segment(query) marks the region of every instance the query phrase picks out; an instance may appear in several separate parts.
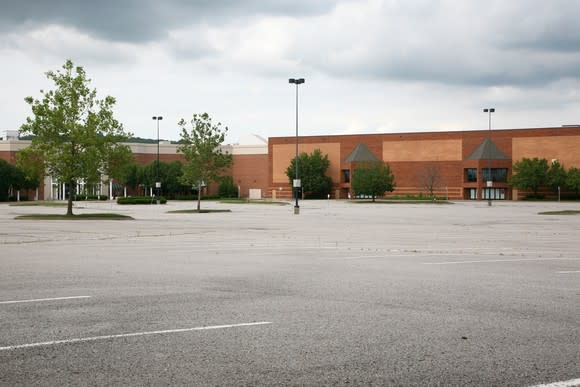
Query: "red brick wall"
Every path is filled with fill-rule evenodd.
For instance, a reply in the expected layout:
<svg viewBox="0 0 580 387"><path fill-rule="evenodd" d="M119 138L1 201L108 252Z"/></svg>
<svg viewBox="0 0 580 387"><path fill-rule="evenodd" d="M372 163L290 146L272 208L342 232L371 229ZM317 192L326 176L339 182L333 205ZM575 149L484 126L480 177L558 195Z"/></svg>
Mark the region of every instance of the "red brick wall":
<svg viewBox="0 0 580 387"><path fill-rule="evenodd" d="M270 172L267 154L259 154L257 155L233 155L233 163L231 169L231 173L234 179L234 184L239 185L240 187L240 193L242 197L249 197L249 189L261 189L263 197L269 194L268 192Z"/></svg>
<svg viewBox="0 0 580 387"><path fill-rule="evenodd" d="M451 199L464 199L464 189L472 187L481 190L485 184L480 178L477 183L468 183L464 181L463 169L468 167L487 168L508 168L508 177L511 171L513 153L529 152L529 145L524 149L514 149L514 138L523 138L562 137L562 142L571 136L578 138L580 144L580 127L553 127L555 128L463 131L384 134L369 134L326 136L311 136L299 137L299 144L330 143L340 143L340 169L350 169L350 164L344 161L359 142L363 142L379 160L384 158L383 145L391 142L397 146L399 156L409 154L413 146L421 146L420 160L396 161L388 160L389 151L385 151L385 160L393 170L397 186L393 194L417 194L426 190L419 181L426 165L438 165L442 179L437 193L440 197L448 194ZM509 160L483 160L465 160L488 136ZM268 161L271 168L276 158L275 146L279 144L295 144L296 137L271 137L269 141ZM445 157L440 151L434 150L430 161L429 146L440 146L446 149L454 149L455 141L460 141L461 149L461 159L455 160L456 156ZM548 154L542 154L542 144L538 143L533 151L539 157L551 160L553 151ZM494 183L494 188L505 188L508 200L511 192L506 183ZM349 185L334 179L335 189L346 189ZM575 158L568 157L569 163L565 167L580 167ZM282 191L289 195L291 191L289 182ZM409 142L409 151L404 150L405 142ZM270 174L269 185L275 188Z"/></svg>

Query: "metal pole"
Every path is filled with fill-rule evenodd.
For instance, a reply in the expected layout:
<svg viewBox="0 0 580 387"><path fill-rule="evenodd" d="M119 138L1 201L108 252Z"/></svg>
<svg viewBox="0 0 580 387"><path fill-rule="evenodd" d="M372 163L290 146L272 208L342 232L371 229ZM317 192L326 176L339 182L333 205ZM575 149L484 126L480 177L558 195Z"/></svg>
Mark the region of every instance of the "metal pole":
<svg viewBox="0 0 580 387"><path fill-rule="evenodd" d="M295 118L296 126L296 141L295 164L295 178L297 182L299 178L299 169L298 146L299 146L298 139L298 83L296 83L296 113L295 111L296 119ZM299 212L299 203L298 201L299 189L300 188L296 187L295 192L295 213L298 214Z"/></svg>
<svg viewBox="0 0 580 387"><path fill-rule="evenodd" d="M295 200L294 214L299 214L299 206L298 199L299 189L301 188L301 184L299 184L299 171L298 148L298 140L299 142L298 135L298 88L299 84L301 84L305 82L304 78L299 78L295 79L290 77L289 83L296 85L296 140L295 165L295 179L292 186L295 196Z"/></svg>
<svg viewBox="0 0 580 387"><path fill-rule="evenodd" d="M489 142L488 146L489 156L489 161L488 159L489 164L488 177L489 181L494 181L492 180L491 169L491 121L491 117L492 109L489 109L489 117L488 121L489 135ZM491 195L491 188L493 187L488 187L488 206L492 206Z"/></svg>
<svg viewBox="0 0 580 387"><path fill-rule="evenodd" d="M486 185L488 196L488 206L492 205L491 195L493 182L491 172L492 157L491 148L492 145L491 140L491 113L495 113L495 108L484 108L483 111L484 113L488 113L488 126L489 130L488 145L488 180L486 180L490 182L489 186L486 181Z"/></svg>
<svg viewBox="0 0 580 387"><path fill-rule="evenodd" d="M156 176L156 180L155 184L156 190L156 203L160 205L160 191L161 185L159 179L159 162L160 164L159 157L159 121L163 119L163 117L161 116L153 116L152 119L157 121L157 155Z"/></svg>

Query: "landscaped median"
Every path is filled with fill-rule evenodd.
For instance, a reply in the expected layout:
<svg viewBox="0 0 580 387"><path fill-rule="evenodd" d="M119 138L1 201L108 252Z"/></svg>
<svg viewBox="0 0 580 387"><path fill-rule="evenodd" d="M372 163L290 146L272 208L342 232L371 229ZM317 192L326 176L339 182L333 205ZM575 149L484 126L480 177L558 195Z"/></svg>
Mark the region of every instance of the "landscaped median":
<svg viewBox="0 0 580 387"><path fill-rule="evenodd" d="M121 197L117 198L117 204L122 205L134 205L138 204L143 205L157 204L157 200L161 204L167 204L167 199L162 196L157 197L143 196L129 196L127 197Z"/></svg>
<svg viewBox="0 0 580 387"><path fill-rule="evenodd" d="M55 214L34 214L20 215L15 217L16 220L131 220L135 219L129 216L112 213L90 213L88 214L67 215Z"/></svg>
<svg viewBox="0 0 580 387"><path fill-rule="evenodd" d="M354 203L379 204L423 204L427 205L432 204L438 205L449 204L454 204L448 200L442 199L438 199L434 200L428 199L377 199L373 202L372 200L368 199L353 199L348 202Z"/></svg>
<svg viewBox="0 0 580 387"><path fill-rule="evenodd" d="M552 211L540 212L537 214L542 215L580 215L580 210L561 210L559 211Z"/></svg>
<svg viewBox="0 0 580 387"><path fill-rule="evenodd" d="M167 213L172 214L176 214L205 213L222 213L231 212L231 210L227 209L199 209L201 210L193 209L183 209L185 210L180 210L168 211Z"/></svg>

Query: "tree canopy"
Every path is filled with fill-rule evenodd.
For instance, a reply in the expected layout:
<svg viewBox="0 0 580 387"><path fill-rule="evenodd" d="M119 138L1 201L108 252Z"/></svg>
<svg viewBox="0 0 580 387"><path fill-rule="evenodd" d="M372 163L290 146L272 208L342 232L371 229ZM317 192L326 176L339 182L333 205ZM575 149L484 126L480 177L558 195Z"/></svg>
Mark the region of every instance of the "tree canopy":
<svg viewBox="0 0 580 387"><path fill-rule="evenodd" d="M565 188L566 183L567 173L562 164L557 161L553 161L550 167L547 172L546 181L548 186L556 191L559 188Z"/></svg>
<svg viewBox="0 0 580 387"><path fill-rule="evenodd" d="M325 174L331 164L327 155L322 155L321 149L315 149L310 155L305 152L300 153L298 159L298 176L301 181L301 186L304 197L311 198L326 198L331 191L332 187L332 179ZM294 157L286 170L286 174L291 184L296 177L296 160Z"/></svg>
<svg viewBox="0 0 580 387"><path fill-rule="evenodd" d="M203 184L207 185L218 180L220 176L232 163L232 155L221 151L221 145L223 144L228 128L222 127L221 123L213 124L211 117L206 113L202 114L194 114L192 119L188 122L182 118L178 124L181 129L181 139L178 151L184 153L185 163L183 166L183 173L181 177L181 182L191 187L197 187L198 194L197 207L197 211L200 211L201 193L201 188Z"/></svg>
<svg viewBox="0 0 580 387"><path fill-rule="evenodd" d="M25 188L35 188L31 182L26 179L24 171L16 166L9 163L3 159L0 159L0 201L5 201L10 199L14 195L17 190Z"/></svg>
<svg viewBox="0 0 580 387"><path fill-rule="evenodd" d="M537 196L539 188L546 185L549 167L546 159L532 158L534 159L524 158L514 163L512 171L512 176L509 182L510 186L525 190L531 190L535 196Z"/></svg>
<svg viewBox="0 0 580 387"><path fill-rule="evenodd" d="M75 66L71 60L67 60L60 70L47 72L46 77L54 83L55 89L47 91L41 90L42 98L25 97L25 101L30 105L33 116L26 119L26 123L21 126L20 131L21 135L32 135L31 140L30 153L44 162L44 171L68 185L68 198L67 215L73 215L72 202L77 181L82 180L89 182L97 181L101 174L111 170L111 155L125 145L119 144L130 136L123 129L123 125L114 118L112 110L116 102L114 97L108 96L98 100L96 90L89 87L90 82L83 67Z"/></svg>
<svg viewBox="0 0 580 387"><path fill-rule="evenodd" d="M568 188L578 194L580 193L580 168L572 167L567 171L566 184L567 188Z"/></svg>
<svg viewBox="0 0 580 387"><path fill-rule="evenodd" d="M376 197L383 196L385 192L392 192L395 187L395 179L389 166L379 162L372 163L364 163L356 167L352 179L352 188L356 195L367 195L372 197L372 201L374 202Z"/></svg>

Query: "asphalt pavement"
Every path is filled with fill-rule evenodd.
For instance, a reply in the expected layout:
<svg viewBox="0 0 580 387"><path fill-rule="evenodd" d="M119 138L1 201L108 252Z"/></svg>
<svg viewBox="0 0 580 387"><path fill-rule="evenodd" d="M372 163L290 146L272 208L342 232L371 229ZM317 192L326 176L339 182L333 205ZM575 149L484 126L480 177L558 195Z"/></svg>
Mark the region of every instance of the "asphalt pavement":
<svg viewBox="0 0 580 387"><path fill-rule="evenodd" d="M580 209L580 203L532 202L456 202L452 204L379 204L332 201L301 201L300 215L293 215L293 205L202 203L202 208L228 209L232 212L195 214L169 212L194 207L192 202L173 202L157 206L119 206L110 202L78 203L76 213L113 212L132 216L134 220L112 221L34 221L13 219L21 213L65 213L65 208L0 205L0 385L190 385L209 386L256 385L529 386L561 382L563 386L580 385L580 215L538 215L543 211Z"/></svg>

